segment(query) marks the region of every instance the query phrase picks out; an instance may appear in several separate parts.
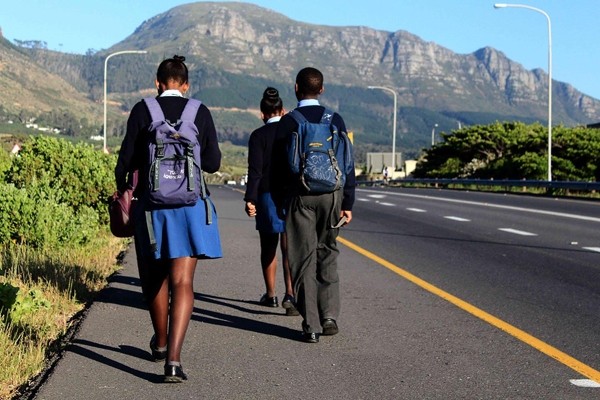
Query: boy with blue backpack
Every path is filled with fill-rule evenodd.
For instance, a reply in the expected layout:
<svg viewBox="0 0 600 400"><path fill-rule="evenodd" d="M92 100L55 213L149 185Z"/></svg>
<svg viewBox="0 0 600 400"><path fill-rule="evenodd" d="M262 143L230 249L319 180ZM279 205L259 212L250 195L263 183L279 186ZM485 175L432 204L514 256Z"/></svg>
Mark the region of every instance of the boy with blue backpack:
<svg viewBox="0 0 600 400"><path fill-rule="evenodd" d="M352 216L352 207L354 202L355 178L352 148L343 119L340 115L320 105L318 98L323 92L323 75L318 69L308 67L301 70L296 77L295 93L299 102L297 108L284 116L279 123L273 153L273 177L274 199L285 215L289 262L295 291L298 310L303 318L302 327L302 339L309 343L318 343L320 335L333 335L338 333L337 319L340 312L340 298L337 268L337 238L340 227L350 223Z"/></svg>

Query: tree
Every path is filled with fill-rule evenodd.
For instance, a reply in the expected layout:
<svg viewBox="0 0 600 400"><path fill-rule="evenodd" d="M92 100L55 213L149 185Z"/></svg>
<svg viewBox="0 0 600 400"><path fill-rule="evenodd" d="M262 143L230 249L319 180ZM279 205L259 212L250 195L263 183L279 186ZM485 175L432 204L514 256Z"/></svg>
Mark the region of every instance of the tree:
<svg viewBox="0 0 600 400"><path fill-rule="evenodd" d="M448 134L442 134L443 141L425 151L424 155L417 165L413 176L423 178L460 178L545 180L547 175L547 129L538 123L528 125L520 122L499 122L489 125L477 125L461 129ZM553 131L553 147L552 151L553 177L557 180L584 181L598 180L600 173L598 166L600 159L600 130L580 127L572 128L558 126Z"/></svg>

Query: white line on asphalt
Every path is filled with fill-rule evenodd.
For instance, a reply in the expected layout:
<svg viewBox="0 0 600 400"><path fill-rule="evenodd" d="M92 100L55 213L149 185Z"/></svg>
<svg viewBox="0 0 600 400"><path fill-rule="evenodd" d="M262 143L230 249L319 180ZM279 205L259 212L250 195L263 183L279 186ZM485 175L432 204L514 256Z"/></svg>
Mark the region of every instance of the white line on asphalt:
<svg viewBox="0 0 600 400"><path fill-rule="evenodd" d="M537 234L529 232L523 231L518 230L510 228L497 228L501 231L508 232L506 233L511 233L524 236L537 236Z"/></svg>
<svg viewBox="0 0 600 400"><path fill-rule="evenodd" d="M596 252L600 252L600 247L582 247L583 249L592 251Z"/></svg>
<svg viewBox="0 0 600 400"><path fill-rule="evenodd" d="M384 198L387 196L384 194L368 194L367 196L369 197L379 199Z"/></svg>
<svg viewBox="0 0 600 400"><path fill-rule="evenodd" d="M426 210L415 208L407 208L407 210L415 212L419 212L424 213L426 212Z"/></svg>
<svg viewBox="0 0 600 400"><path fill-rule="evenodd" d="M395 204L393 203L383 202L379 202L377 203L385 206L395 206Z"/></svg>
<svg viewBox="0 0 600 400"><path fill-rule="evenodd" d="M470 219L462 218L463 217L449 216L444 216L444 218L451 220L462 222L470 222Z"/></svg>
<svg viewBox="0 0 600 400"><path fill-rule="evenodd" d="M600 383L594 381L590 379L570 379L570 383L576 386L582 387L595 388L600 388Z"/></svg>
<svg viewBox="0 0 600 400"><path fill-rule="evenodd" d="M359 198L356 200L364 202L369 202L372 200L363 198Z"/></svg>
<svg viewBox="0 0 600 400"><path fill-rule="evenodd" d="M437 201L442 201L454 203L474 205L479 206L525 212L569 218L596 222L600 222L600 218L581 215L556 212L520 207L509 206L471 201L467 201L447 198L403 193L389 192L385 192L384 196L388 195L391 196L399 196L416 198L427 199ZM377 193L378 192L365 189L356 189L357 192ZM377 194L368 194L368 196L374 196Z"/></svg>

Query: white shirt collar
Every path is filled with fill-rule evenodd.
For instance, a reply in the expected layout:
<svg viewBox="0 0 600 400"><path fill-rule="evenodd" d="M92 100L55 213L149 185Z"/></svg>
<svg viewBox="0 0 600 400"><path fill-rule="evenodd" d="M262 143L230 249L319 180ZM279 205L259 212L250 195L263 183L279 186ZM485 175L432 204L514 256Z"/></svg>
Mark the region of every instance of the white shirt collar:
<svg viewBox="0 0 600 400"><path fill-rule="evenodd" d="M267 124L275 122L278 122L281 118L281 116L275 116L270 118L266 121L266 125Z"/></svg>
<svg viewBox="0 0 600 400"><path fill-rule="evenodd" d="M183 95L179 90L173 89L169 89L167 90L166 90L162 93L161 93L159 97L166 97L170 96L183 97Z"/></svg>
<svg viewBox="0 0 600 400"><path fill-rule="evenodd" d="M320 105L319 100L317 99L303 99L298 102L298 107Z"/></svg>

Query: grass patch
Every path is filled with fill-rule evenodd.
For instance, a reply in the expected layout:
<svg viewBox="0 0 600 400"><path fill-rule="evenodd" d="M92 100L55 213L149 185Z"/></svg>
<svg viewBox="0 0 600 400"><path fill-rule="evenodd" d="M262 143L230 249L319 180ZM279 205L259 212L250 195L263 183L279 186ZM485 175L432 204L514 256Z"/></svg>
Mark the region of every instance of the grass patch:
<svg viewBox="0 0 600 400"><path fill-rule="evenodd" d="M0 247L0 346L3 350L0 354L0 399L12 399L34 378L44 370L51 354L59 350L58 344L73 323L73 317L90 303L98 292L106 286L107 278L118 269L117 263L118 255L125 249L126 241L112 237L106 233L84 247L43 250L12 244Z"/></svg>

